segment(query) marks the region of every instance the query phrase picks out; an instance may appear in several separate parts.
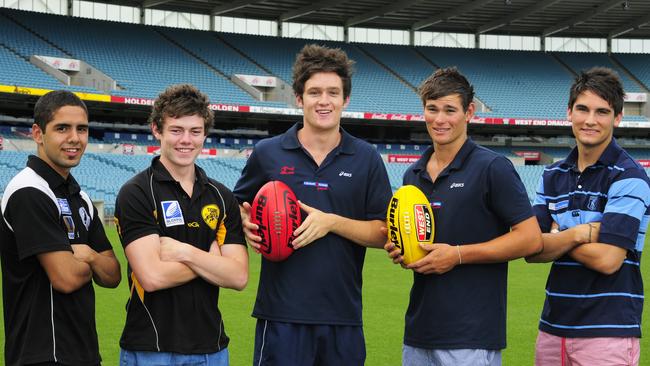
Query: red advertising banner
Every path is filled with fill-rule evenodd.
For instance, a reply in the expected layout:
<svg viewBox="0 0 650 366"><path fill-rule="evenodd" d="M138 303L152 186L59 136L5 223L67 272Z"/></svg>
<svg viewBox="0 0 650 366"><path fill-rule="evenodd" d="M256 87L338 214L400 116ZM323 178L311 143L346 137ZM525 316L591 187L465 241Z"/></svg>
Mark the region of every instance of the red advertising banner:
<svg viewBox="0 0 650 366"><path fill-rule="evenodd" d="M650 168L650 159L639 159L638 161L641 166L645 168Z"/></svg>
<svg viewBox="0 0 650 366"><path fill-rule="evenodd" d="M119 103L135 105L139 105L152 106L155 101L154 99L146 98L131 97L115 96L111 96L110 102L115 103ZM231 105L223 104L210 104L209 107L213 110L217 111L240 112L250 112L250 106Z"/></svg>
<svg viewBox="0 0 650 366"><path fill-rule="evenodd" d="M514 151L514 154L520 157L522 157L527 161L539 161L541 156L541 153L537 151Z"/></svg>
<svg viewBox="0 0 650 366"><path fill-rule="evenodd" d="M388 162L393 163L413 163L417 161L420 157L420 155L409 155L393 154L389 154L388 157Z"/></svg>
<svg viewBox="0 0 650 366"><path fill-rule="evenodd" d="M134 155L135 145L133 144L122 144L122 148L124 156L125 155Z"/></svg>
<svg viewBox="0 0 650 366"><path fill-rule="evenodd" d="M217 149L215 148L203 148L200 155L216 156L217 154Z"/></svg>
<svg viewBox="0 0 650 366"><path fill-rule="evenodd" d="M402 121L424 121L423 115L415 114L397 114L375 113L363 113L363 119L385 120Z"/></svg>

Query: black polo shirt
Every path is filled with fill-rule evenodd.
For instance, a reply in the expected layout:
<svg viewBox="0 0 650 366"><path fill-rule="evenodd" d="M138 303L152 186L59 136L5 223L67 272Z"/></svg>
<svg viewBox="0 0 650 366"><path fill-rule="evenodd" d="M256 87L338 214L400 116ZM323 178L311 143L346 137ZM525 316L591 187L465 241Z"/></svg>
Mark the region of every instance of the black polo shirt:
<svg viewBox="0 0 650 366"><path fill-rule="evenodd" d="M504 157L480 146L468 139L452 161L433 182L426 170L426 165L433 152L432 146L405 172L403 183L417 185L430 200L435 221L435 242L460 245L484 242L508 233L511 227L533 216L532 210L524 186L510 161ZM424 275L415 273L406 319L404 343L410 346L431 349L503 349L506 345L506 308L507 262L492 264L463 264L442 275Z"/></svg>
<svg viewBox="0 0 650 366"><path fill-rule="evenodd" d="M300 125L296 124L282 135L260 141L249 158L234 191L235 195L240 202L251 202L262 185L271 180L279 180L287 184L301 201L324 212L358 220L385 220L387 206L391 196L389 180L381 157L371 145L350 135L341 128L341 142L325 159L319 167L301 144L296 136ZM362 270L366 249L340 236L330 233L293 253L286 261L274 262L262 258L260 281L253 316L258 318L286 322L309 324L362 325Z"/></svg>
<svg viewBox="0 0 650 366"><path fill-rule="evenodd" d="M91 280L72 294L63 294L53 288L45 271L37 259L38 254L57 251L72 251L71 244L87 244L96 251L100 252L112 249L96 211L86 194L80 191L80 187L71 174L65 180L45 162L36 156L29 156L27 166L11 180L5 189L1 204L3 220L0 224L0 243L2 270L5 335L5 365L16 365L46 362L55 362L68 365L98 365L100 360L95 322L95 297Z"/></svg>
<svg viewBox="0 0 650 366"><path fill-rule="evenodd" d="M150 167L130 179L121 189L116 200L115 217L121 242L124 248L135 240L151 234L170 237L208 252L212 242L217 238L220 244L238 244L245 245L238 203L230 191L220 183L207 177L202 168L195 166L196 176L192 196L188 196L179 184L159 161L159 157L155 157ZM173 352L187 354L201 354L218 352L228 345L229 340L225 333L221 315L218 306L219 288L199 277L180 286L147 293L139 284L129 265L127 271L131 293L127 306L127 319L120 342L122 348L135 351Z"/></svg>

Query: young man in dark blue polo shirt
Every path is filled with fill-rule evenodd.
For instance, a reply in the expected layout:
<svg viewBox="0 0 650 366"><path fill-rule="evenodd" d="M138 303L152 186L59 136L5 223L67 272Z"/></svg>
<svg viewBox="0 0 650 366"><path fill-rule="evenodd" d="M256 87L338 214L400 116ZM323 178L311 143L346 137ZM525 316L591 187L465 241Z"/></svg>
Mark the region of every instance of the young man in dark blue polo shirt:
<svg viewBox="0 0 650 366"><path fill-rule="evenodd" d="M422 190L431 202L435 220L435 244L422 246L428 253L424 258L405 267L414 270L414 281L406 317L403 356L403 364L410 366L430 365L461 366L501 365L501 351L506 345L506 298L508 261L541 251L541 234L529 202L524 186L510 161L502 156L475 144L467 135L468 124L474 113L473 89L465 77L454 68L438 70L420 86L420 95L423 103L426 126L433 144L404 174L403 183L415 185ZM397 248L390 242L384 247L396 263L402 262Z"/></svg>
<svg viewBox="0 0 650 366"><path fill-rule="evenodd" d="M248 281L248 257L241 225L238 203L230 191L220 183L206 176L205 171L195 164L213 120L207 96L189 84L172 85L157 97L149 119L154 137L161 142L160 156L153 159L150 167L133 177L121 188L117 198L115 216L119 234L128 262L128 275L131 294L127 306L127 317L120 343L120 364L132 366L163 365L227 366L229 362L227 346L229 342L218 306L220 287L242 290Z"/></svg>
<svg viewBox="0 0 650 366"><path fill-rule="evenodd" d="M42 96L35 105L32 136L37 145L37 156L29 156L26 167L11 180L5 189L1 204L2 218L0 225L0 249L2 266L5 342L5 366L33 364L46 365L99 365L101 361L95 323L95 299L92 280L101 287L116 287L120 281L120 265L105 234L101 220L88 195L80 189L70 170L79 164L88 142L88 113L85 104L73 93L66 91L53 91Z"/></svg>
<svg viewBox="0 0 650 366"><path fill-rule="evenodd" d="M536 349L536 365L637 365L639 361L643 296L643 286L640 269L640 260L650 216L650 182L643 168L617 144L613 136L614 127L621 121L624 102L624 92L619 78L611 69L594 68L580 74L571 87L567 115L576 139L576 146L567 158L548 166L543 173L534 205L534 209L543 232L544 252L527 259L533 262L553 262L546 287L546 299L540 321Z"/></svg>
<svg viewBox="0 0 650 366"><path fill-rule="evenodd" d="M381 230L391 192L387 174L380 156L372 146L348 134L340 126L341 112L348 105L351 88L351 62L343 51L309 44L298 54L293 70L294 80L293 87L297 103L304 110L303 122L295 125L284 134L259 142L250 157L234 190L235 195L241 203L246 235L253 247L259 248L259 237L252 232L258 227L249 221L250 203L261 186L270 180L282 180L295 192L304 213L302 223L295 232L294 253L284 262L272 262L262 258L260 282L253 315L258 319L256 331L254 365L302 366L319 365L363 365L365 360L365 345L362 327L361 276L366 247L381 247L387 238Z"/></svg>

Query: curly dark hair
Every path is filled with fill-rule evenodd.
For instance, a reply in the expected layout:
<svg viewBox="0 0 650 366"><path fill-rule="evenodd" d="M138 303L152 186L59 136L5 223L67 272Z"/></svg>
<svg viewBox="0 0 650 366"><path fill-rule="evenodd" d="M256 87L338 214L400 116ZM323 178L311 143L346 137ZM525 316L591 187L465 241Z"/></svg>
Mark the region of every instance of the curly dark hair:
<svg viewBox="0 0 650 366"><path fill-rule="evenodd" d="M346 53L342 50L338 48L330 48L314 44L308 44L303 47L301 51L297 54L293 67L293 91L296 96L303 96L305 84L314 74L321 72L334 72L341 78L343 85L343 95L344 99L350 96L351 90L351 80L354 61L349 59Z"/></svg>
<svg viewBox="0 0 650 366"><path fill-rule="evenodd" d="M214 115L213 111L209 108L210 103L208 97L191 84L176 84L168 87L160 94L155 101L150 115L148 120L150 124L155 124L158 130L162 131L165 117L179 118L181 117L197 115L204 119L205 134L207 135L210 128L213 125Z"/></svg>

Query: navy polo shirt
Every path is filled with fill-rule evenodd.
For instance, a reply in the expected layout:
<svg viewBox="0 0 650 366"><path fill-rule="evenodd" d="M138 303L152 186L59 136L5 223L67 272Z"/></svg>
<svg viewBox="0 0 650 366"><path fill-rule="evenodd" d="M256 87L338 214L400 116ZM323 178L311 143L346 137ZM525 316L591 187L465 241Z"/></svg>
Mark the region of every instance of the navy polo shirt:
<svg viewBox="0 0 650 366"><path fill-rule="evenodd" d="M511 227L533 216L532 210L523 184L510 161L505 157L475 144L472 140L468 139L451 162L433 182L426 170L426 165L433 152L433 147L429 148L420 159L405 172L403 183L415 185L422 190L431 202L435 223L434 242L460 245L486 242L509 232ZM462 264L443 274L422 275L414 272L414 281L406 316L404 344L414 347L432 349L503 349L506 345L506 309L507 263L489 264Z"/></svg>
<svg viewBox="0 0 650 366"><path fill-rule="evenodd" d="M581 172L577 169L578 152L575 147L568 157L547 167L542 176L534 205L534 209L543 232L548 232L553 221L563 230L585 223L601 222L598 241L623 248L628 252L621 269L612 275L605 275L587 268L567 255L556 260L552 265L546 287L546 299L539 326L540 330L562 337L641 337L641 316L643 304L643 286L640 269L640 260L650 216L650 196L649 179L642 167L613 140L595 163Z"/></svg>
<svg viewBox="0 0 650 366"><path fill-rule="evenodd" d="M350 135L341 128L341 142L318 166L299 142L297 134L300 125L296 124L282 135L260 141L249 158L233 191L239 202L251 202L262 185L271 180L279 180L287 184L301 201L324 212L358 220L385 220L387 206L391 196L391 190L385 167L378 152L369 144ZM260 281L253 316L262 319L277 321L308 324L362 325L362 269L366 249L340 236L331 233L292 253L288 259L282 262L272 262L262 258Z"/></svg>

